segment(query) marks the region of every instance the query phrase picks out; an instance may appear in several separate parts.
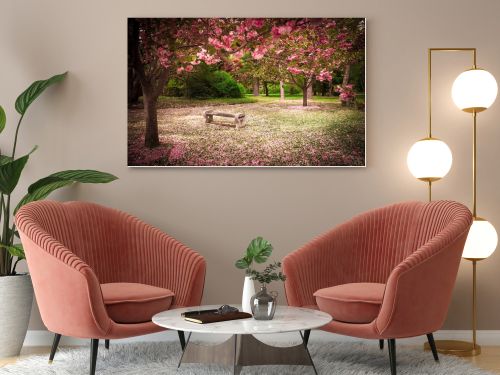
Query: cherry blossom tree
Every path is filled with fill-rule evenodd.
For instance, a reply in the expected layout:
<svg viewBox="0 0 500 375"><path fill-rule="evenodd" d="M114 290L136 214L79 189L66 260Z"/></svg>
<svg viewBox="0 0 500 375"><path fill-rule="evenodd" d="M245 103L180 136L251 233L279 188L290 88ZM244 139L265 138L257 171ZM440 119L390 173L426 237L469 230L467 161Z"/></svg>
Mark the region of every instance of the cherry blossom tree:
<svg viewBox="0 0 500 375"><path fill-rule="evenodd" d="M303 107L308 105L308 92L311 88L314 80L323 81L331 81L333 72L337 71L349 62L354 60L352 50L354 45L352 39L348 33L344 31L344 27L339 28L335 19L299 19L288 21L285 25L272 27L272 48L271 52L276 60L285 61L290 80L303 89ZM355 35L363 33L363 24Z"/></svg>
<svg viewBox="0 0 500 375"><path fill-rule="evenodd" d="M209 19L171 18L161 19L143 18L129 19L128 33L129 64L135 70L142 88L143 99L146 123L145 140L145 146L151 148L159 145L157 114L157 100L168 80L176 74L192 71L201 61L211 66L216 64L221 68L228 68L242 57L246 51L259 51L260 46L265 45L265 35L269 34L271 19L235 19L213 18Z"/></svg>

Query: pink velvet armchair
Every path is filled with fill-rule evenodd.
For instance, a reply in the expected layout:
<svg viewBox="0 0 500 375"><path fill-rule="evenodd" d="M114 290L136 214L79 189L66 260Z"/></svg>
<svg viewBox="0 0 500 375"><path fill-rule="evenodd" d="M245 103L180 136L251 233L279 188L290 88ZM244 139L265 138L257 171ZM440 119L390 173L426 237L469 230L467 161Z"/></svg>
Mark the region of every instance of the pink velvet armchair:
<svg viewBox="0 0 500 375"><path fill-rule="evenodd" d="M151 321L152 315L170 308L199 305L203 292L206 264L202 256L155 228L123 212L86 202L70 202L40 201L28 204L21 208L16 216L16 223L24 247L37 301L43 322L55 335L49 361L53 360L61 335L91 339L90 375L95 373L96 361L99 339L105 339L105 348L109 349L109 340L147 334L164 330ZM184 334L179 332L180 343L184 347Z"/></svg>
<svg viewBox="0 0 500 375"><path fill-rule="evenodd" d="M409 202L396 204L364 213L322 235L284 258L283 263L284 272L287 276L285 287L288 303L292 306L315 308L330 313L334 320L321 329L334 333L368 339L378 339L383 350L383 340L388 339L391 374L396 375L396 360L395 339L427 335L436 362L438 357L433 338L433 332L439 329L445 320L463 249L472 219L470 211L461 204L449 201L436 201L431 203ZM306 342L310 333L306 331Z"/></svg>

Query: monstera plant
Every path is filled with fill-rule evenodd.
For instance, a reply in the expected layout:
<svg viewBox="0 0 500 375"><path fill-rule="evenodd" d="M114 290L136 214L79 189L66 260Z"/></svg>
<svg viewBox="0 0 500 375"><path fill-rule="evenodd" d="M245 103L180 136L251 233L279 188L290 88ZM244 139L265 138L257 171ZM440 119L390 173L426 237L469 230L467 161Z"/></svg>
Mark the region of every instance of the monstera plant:
<svg viewBox="0 0 500 375"><path fill-rule="evenodd" d="M15 108L19 115L11 152L7 153L2 148L0 156L0 221L1 225L0 240L0 317L0 332L9 331L9 335L0 335L0 357L17 355L21 348L27 329L31 307L33 293L30 279L28 274L19 275L16 271L16 266L25 256L13 218L20 207L28 203L46 198L51 192L78 182L83 183L109 183L117 178L111 174L92 170L67 170L54 173L31 184L27 191L19 202L12 202L12 194L17 186L23 171L30 158L37 149L36 145L28 154L16 156L16 151L21 125L29 107L47 88L64 80L68 73L64 73L45 80L36 81L20 94L15 103ZM0 134L6 128L6 115L4 110L0 105Z"/></svg>

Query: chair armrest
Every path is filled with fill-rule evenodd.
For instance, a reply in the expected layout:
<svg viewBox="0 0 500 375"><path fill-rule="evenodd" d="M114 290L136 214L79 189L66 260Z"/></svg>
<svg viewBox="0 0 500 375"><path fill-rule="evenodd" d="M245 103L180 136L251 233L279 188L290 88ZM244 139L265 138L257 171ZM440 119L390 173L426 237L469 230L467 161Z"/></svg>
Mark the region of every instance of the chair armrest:
<svg viewBox="0 0 500 375"><path fill-rule="evenodd" d="M173 304L177 306L195 306L201 304L205 279L206 263L202 256L188 247L154 227L135 218L131 223L130 229L133 233L131 245L134 251L138 269L133 270L136 274L131 276L134 281L169 289L175 293Z"/></svg>
<svg viewBox="0 0 500 375"><path fill-rule="evenodd" d="M319 289L333 286L347 282L352 256L349 252L353 249L356 227L355 221L351 220L336 227L324 234L319 236L299 249L286 256L283 260L283 271L286 276L285 289L287 301L290 306L304 306L316 304L313 294Z"/></svg>
<svg viewBox="0 0 500 375"><path fill-rule="evenodd" d="M390 338L411 337L430 333L440 329L446 317L461 258L469 227L467 226L466 230L452 240L443 234L437 236L417 250L397 266L390 275L387 284L381 309L376 321L377 330L382 336Z"/></svg>
<svg viewBox="0 0 500 375"><path fill-rule="evenodd" d="M29 270L33 281L35 294L43 322L50 331L67 336L86 338L103 337L110 328L112 323L105 309L99 282L90 267L61 244L37 229L30 230L28 225L29 236L19 229L20 236L25 250Z"/></svg>

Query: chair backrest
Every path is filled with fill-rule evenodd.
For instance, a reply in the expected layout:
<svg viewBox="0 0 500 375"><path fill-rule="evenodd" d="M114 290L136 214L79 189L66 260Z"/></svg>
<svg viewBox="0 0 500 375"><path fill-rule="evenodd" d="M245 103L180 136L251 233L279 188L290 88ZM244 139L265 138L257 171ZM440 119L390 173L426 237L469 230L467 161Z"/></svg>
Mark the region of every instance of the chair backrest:
<svg viewBox="0 0 500 375"><path fill-rule="evenodd" d="M460 204L450 201L418 202L411 201L395 204L366 212L355 217L350 221L354 228L355 233L351 245L352 258L345 265L350 268L350 272L342 272L346 275L352 275L353 280L344 282L358 282L363 281L385 283L394 268L419 248L441 232L456 220L462 220L464 207Z"/></svg>
<svg viewBox="0 0 500 375"><path fill-rule="evenodd" d="M32 220L37 226L59 242L87 264L95 273L101 283L115 282L121 279L125 280L126 276L130 275L128 262L136 257L129 257L127 253L134 250L127 232L127 222L139 220L123 212L110 208L87 202L60 202L45 200L30 206L29 214Z"/></svg>

